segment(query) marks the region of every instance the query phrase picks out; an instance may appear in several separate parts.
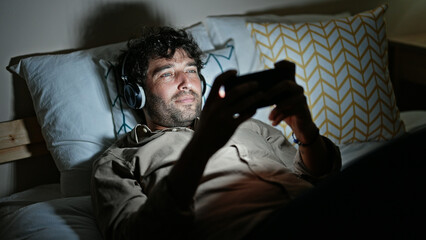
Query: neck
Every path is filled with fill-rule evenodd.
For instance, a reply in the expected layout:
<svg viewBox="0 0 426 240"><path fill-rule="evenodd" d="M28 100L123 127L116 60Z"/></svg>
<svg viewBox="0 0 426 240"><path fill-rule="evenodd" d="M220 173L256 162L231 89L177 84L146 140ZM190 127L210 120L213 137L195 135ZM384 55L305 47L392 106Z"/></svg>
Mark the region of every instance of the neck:
<svg viewBox="0 0 426 240"><path fill-rule="evenodd" d="M168 128L179 127L186 127L192 129L194 129L195 119L190 125L186 126L163 126L155 123L151 121L147 121L147 122L146 126L147 125L151 131L163 130Z"/></svg>

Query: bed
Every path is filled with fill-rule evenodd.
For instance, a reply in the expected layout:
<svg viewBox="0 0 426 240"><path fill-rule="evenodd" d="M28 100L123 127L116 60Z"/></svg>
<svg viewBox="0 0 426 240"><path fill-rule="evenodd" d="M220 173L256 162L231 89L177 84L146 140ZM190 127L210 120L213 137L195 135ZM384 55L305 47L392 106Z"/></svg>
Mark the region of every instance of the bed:
<svg viewBox="0 0 426 240"><path fill-rule="evenodd" d="M371 10L351 16L347 13L332 15L302 15L210 16L186 28L193 36L205 53L203 74L207 82L208 92L215 76L229 69L237 69L240 74L271 68L275 62L281 59L288 59L296 63L296 81L304 87L313 117L322 134L327 136L341 148L344 169L358 159L393 140L426 129L426 110L401 111L398 107L390 75L387 40L384 19L386 4ZM8 67L10 71L26 80L37 116L0 123L1 142L0 155L0 164L35 157L53 159L59 173L59 183L43 184L0 199L0 236L5 239L101 239L92 211L89 189L92 161L113 142L131 129L139 120L133 112L125 106L114 76L117 55L127 47L124 42L61 54L46 54L21 59L17 64ZM254 118L267 122L268 107L258 110ZM284 123L276 127L291 139L291 131Z"/></svg>

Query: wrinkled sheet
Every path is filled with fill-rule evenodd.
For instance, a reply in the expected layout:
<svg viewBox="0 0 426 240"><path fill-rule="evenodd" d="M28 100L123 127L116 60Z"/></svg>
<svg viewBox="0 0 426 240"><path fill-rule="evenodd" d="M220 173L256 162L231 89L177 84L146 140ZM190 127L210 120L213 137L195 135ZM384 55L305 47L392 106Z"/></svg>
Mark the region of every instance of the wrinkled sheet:
<svg viewBox="0 0 426 240"><path fill-rule="evenodd" d="M5 240L14 239L56 239L63 240L86 239L102 239L93 216L90 196L73 197L61 198L59 184L45 185L0 199L0 238Z"/></svg>

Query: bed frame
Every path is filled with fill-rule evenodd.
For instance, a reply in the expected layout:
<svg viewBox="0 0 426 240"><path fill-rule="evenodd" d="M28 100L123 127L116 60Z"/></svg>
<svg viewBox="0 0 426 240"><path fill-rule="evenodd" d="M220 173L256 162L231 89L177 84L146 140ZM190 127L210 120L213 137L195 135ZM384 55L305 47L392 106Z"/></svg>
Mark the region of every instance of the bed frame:
<svg viewBox="0 0 426 240"><path fill-rule="evenodd" d="M42 135L40 127L35 116L29 118L21 119L5 122L0 123L0 164L17 160L40 156L49 155L49 153L46 147L44 139Z"/></svg>
<svg viewBox="0 0 426 240"><path fill-rule="evenodd" d="M10 180L12 185L12 193L22 191L42 184L59 183L60 175L59 171L56 166L53 159L48 150L44 139L41 132L41 129L36 116L4 122L0 122L0 165L6 164L11 166L7 171L12 171L11 176L14 178Z"/></svg>

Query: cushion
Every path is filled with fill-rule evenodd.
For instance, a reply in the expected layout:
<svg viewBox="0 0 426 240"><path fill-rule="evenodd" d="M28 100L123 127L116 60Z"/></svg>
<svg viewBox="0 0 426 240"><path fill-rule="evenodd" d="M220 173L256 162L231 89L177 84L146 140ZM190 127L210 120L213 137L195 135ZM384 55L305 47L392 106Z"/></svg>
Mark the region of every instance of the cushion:
<svg viewBox="0 0 426 240"><path fill-rule="evenodd" d="M116 74L113 72L118 70L115 68L116 62L103 59L101 59L100 64L103 68L104 76L107 83L112 111L116 138L120 137L131 130L134 126L140 122L140 119L134 111L128 107L121 93L117 88L119 79L115 78ZM205 51L203 60L204 66L201 72L206 80L206 92L203 98L203 102L205 101L209 93L215 78L222 72L232 69L238 70L238 64L236 58L235 49L233 41L229 41L224 47L211 51Z"/></svg>
<svg viewBox="0 0 426 240"><path fill-rule="evenodd" d="M89 194L92 161L116 140L116 129L114 124L110 98L105 80L104 68L98 60L114 61L120 52L127 47L125 42L85 50L77 51L66 54L46 55L24 58L16 65L9 68L26 80L33 102L35 111L43 133L48 148L60 173L61 190L64 196L75 196ZM211 50L213 46L203 25L199 23L187 29L194 37L198 44L206 50Z"/></svg>
<svg viewBox="0 0 426 240"><path fill-rule="evenodd" d="M404 132L404 125L401 121L388 71L388 62L387 43L384 16L387 5L383 5L373 10L361 13L353 16L318 22L290 23L267 23L251 22L247 24L258 50L265 69L272 68L274 62L284 59L296 62L296 80L304 89L314 122L320 128L320 132L338 144L356 142L388 140ZM282 123L283 132L287 137L291 137L291 130L286 124Z"/></svg>
<svg viewBox="0 0 426 240"><path fill-rule="evenodd" d="M202 51L207 51L214 50L215 48L211 41L207 31L203 24L199 22L187 28L186 29L187 32L192 35L192 36L199 46Z"/></svg>
<svg viewBox="0 0 426 240"><path fill-rule="evenodd" d="M25 58L12 68L26 80L33 102L34 108L48 148L60 172L60 178L62 193L67 196L88 194L91 171L91 159L113 143L114 137L112 116L107 93L103 78L100 74L101 69L94 60L97 51L116 51L122 44L104 47L90 51L79 51L68 54L54 55L47 55ZM108 58L104 54L102 58Z"/></svg>
<svg viewBox="0 0 426 240"><path fill-rule="evenodd" d="M230 40L224 47L211 51L204 52L204 60L203 58L204 67L201 72L205 79L207 88L203 99L206 100L213 84L213 83L217 76L226 71L233 69L238 71L239 67L236 56L235 51L235 45L233 40Z"/></svg>
<svg viewBox="0 0 426 240"><path fill-rule="evenodd" d="M119 91L118 87L119 89L121 79L116 77L117 71L121 72L121 69L116 68L117 62L115 61L109 61L104 59L100 59L100 65L103 67L104 77L107 85L109 97L109 103L111 108L111 112L113 117L114 129L115 138L118 139L124 134L128 133L137 124L141 121L135 111L128 107L122 94L122 91Z"/></svg>
<svg viewBox="0 0 426 240"><path fill-rule="evenodd" d="M235 49L240 70L240 74L244 74L255 71L260 69L261 65L255 47L255 42L251 39L250 34L246 27L246 21L261 22L265 21L293 23L297 22L329 20L330 19L339 16L349 16L349 13L340 13L336 15L305 14L281 16L271 15L269 14L253 16L238 15L210 16L203 20L204 25L205 25L212 42L215 47L220 47L230 40L233 39L236 44Z"/></svg>

